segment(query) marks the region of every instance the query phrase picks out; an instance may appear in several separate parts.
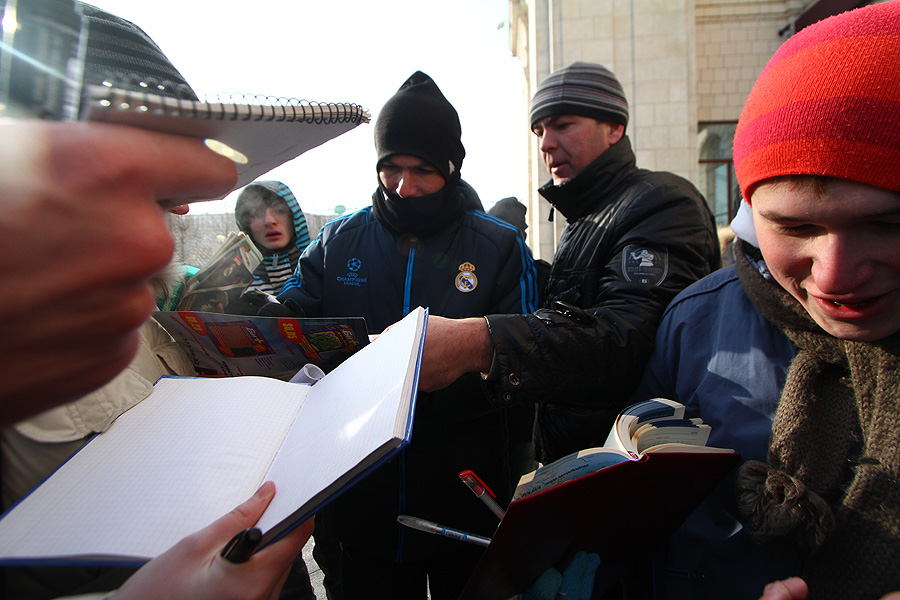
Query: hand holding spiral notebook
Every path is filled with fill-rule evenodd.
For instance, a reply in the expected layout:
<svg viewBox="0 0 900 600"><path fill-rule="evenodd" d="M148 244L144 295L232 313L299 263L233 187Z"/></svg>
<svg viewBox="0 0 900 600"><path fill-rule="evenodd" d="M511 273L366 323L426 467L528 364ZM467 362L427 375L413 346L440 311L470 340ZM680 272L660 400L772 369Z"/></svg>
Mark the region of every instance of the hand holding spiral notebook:
<svg viewBox="0 0 900 600"><path fill-rule="evenodd" d="M136 92L103 85L86 86L82 107L82 119L135 126L160 132L216 140L207 144L232 157L238 165L238 181L234 189L242 187L283 163L370 120L370 114L359 105L346 103L320 103L303 100L263 97L251 95L223 98L224 102L206 102L156 95L149 92ZM228 147L222 150L221 143Z"/></svg>
<svg viewBox="0 0 900 600"><path fill-rule="evenodd" d="M102 121L204 139L210 147L236 160L239 178L234 189L245 186L273 168L369 120L369 115L360 105L345 103L323 103L246 94L215 98L207 102L198 101L192 89L154 43L131 24L77 2L9 0L0 4L0 14L7 18L14 14L19 27L0 41L0 117ZM126 58L129 53L140 56L145 66L138 68ZM111 43L122 51L111 53L106 49Z"/></svg>

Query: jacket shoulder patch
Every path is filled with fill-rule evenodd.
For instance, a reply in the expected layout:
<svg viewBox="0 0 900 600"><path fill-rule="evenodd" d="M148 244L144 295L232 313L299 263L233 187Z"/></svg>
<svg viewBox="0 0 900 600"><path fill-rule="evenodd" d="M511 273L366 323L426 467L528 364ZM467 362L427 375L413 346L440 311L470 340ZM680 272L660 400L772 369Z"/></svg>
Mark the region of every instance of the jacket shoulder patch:
<svg viewBox="0 0 900 600"><path fill-rule="evenodd" d="M654 286L658 286L664 281L668 271L668 252L637 245L629 245L624 249L622 257L622 271L626 281Z"/></svg>

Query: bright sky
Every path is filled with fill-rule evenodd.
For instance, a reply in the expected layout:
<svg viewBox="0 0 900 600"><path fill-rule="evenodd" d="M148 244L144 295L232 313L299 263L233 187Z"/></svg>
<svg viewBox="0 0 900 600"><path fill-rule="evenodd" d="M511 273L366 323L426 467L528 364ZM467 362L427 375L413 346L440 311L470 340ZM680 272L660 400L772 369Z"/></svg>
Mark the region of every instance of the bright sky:
<svg viewBox="0 0 900 600"><path fill-rule="evenodd" d="M505 196L526 196L527 119L521 62L509 50L508 0L337 0L333 2L224 0L87 0L95 5L134 22L150 35L199 94L236 92L300 98L316 101L358 103L370 111L374 120L383 104L415 70L421 70L431 76L460 114L462 137L467 153L460 173L479 193L486 208ZM372 124L362 125L270 172L264 178L281 180L293 190L305 212L331 215L338 204L352 210L369 205L376 183ZM222 201L193 205L192 212L231 212L237 191Z"/></svg>

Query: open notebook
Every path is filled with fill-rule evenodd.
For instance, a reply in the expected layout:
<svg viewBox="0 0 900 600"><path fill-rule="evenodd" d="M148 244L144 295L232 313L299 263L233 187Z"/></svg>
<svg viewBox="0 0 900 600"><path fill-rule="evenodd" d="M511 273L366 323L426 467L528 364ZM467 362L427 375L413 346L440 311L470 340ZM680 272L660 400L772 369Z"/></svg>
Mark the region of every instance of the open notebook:
<svg viewBox="0 0 900 600"><path fill-rule="evenodd" d="M420 307L312 386L259 377L160 379L151 396L119 417L105 433L101 433L0 519L0 564L126 564L143 562L162 553L178 540L207 525L247 499L266 479L275 482L277 494L257 524L264 534L260 548L282 536L395 453L410 440L419 365L427 313Z"/></svg>
<svg viewBox="0 0 900 600"><path fill-rule="evenodd" d="M577 551L597 552L604 566L616 567L648 560L737 463L740 455L732 450L706 446L710 427L695 419L684 419L685 406L675 401L657 397L628 407L619 414L604 447L586 449L560 459L522 477L504 517L459 600L506 599L525 592L550 566L563 571Z"/></svg>

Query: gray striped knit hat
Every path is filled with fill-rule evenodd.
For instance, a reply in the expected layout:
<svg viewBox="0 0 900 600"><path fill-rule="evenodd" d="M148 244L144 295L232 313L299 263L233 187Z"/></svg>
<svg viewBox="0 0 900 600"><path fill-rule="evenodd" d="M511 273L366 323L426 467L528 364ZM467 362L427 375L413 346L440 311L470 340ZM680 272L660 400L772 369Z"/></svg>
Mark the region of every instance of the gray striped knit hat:
<svg viewBox="0 0 900 600"><path fill-rule="evenodd" d="M541 82L532 100L530 112L530 121L532 128L537 121L552 115L570 114L589 117L602 121L628 125L628 106L622 85L611 71L598 63L574 62L550 74Z"/></svg>

